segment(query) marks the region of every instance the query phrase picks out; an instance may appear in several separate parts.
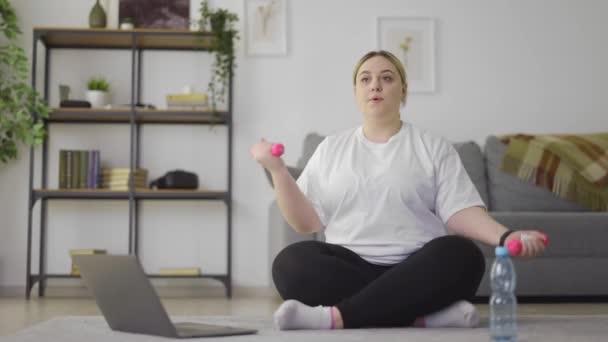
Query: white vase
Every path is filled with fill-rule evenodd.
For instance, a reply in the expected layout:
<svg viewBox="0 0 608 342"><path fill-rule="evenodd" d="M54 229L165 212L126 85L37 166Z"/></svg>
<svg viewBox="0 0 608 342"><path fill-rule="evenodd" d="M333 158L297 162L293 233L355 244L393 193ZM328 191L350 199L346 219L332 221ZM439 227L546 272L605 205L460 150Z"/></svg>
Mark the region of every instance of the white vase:
<svg viewBox="0 0 608 342"><path fill-rule="evenodd" d="M112 29L119 29L119 0L103 0L103 7L105 8L107 16L107 28Z"/></svg>
<svg viewBox="0 0 608 342"><path fill-rule="evenodd" d="M88 90L85 95L87 102L88 100L91 104L92 108L102 108L104 107L110 103L110 95L109 93L105 91L93 90Z"/></svg>

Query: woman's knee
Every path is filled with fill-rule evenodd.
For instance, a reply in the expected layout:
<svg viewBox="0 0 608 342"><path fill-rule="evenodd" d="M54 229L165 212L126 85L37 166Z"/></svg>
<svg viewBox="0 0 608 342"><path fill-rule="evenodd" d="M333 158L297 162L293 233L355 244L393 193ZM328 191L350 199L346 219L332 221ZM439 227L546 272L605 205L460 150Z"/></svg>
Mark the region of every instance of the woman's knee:
<svg viewBox="0 0 608 342"><path fill-rule="evenodd" d="M449 255L452 258L463 261L467 268L471 269L481 277L485 271L485 258L480 248L471 240L462 236L452 235L448 235L437 239L441 244L441 248L445 250Z"/></svg>
<svg viewBox="0 0 608 342"><path fill-rule="evenodd" d="M309 267L311 259L313 259L315 254L319 250L318 241L303 241L292 244L281 250L275 258L272 265L272 277L276 287L279 292L284 298L289 296L292 288L301 281L297 278L304 274L302 267Z"/></svg>
<svg viewBox="0 0 608 342"><path fill-rule="evenodd" d="M307 259L314 250L318 249L316 245L320 242L314 241L310 241L303 241L291 244L280 251L277 255L273 261L272 269L273 273L275 272L280 272L286 269L290 270L306 261L302 259Z"/></svg>

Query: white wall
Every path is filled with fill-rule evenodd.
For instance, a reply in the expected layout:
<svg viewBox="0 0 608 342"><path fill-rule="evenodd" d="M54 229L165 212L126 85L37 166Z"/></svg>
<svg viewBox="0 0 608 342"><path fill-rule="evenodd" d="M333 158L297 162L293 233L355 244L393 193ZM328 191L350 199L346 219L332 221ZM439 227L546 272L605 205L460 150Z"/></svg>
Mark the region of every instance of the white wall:
<svg viewBox="0 0 608 342"><path fill-rule="evenodd" d="M315 131L326 134L359 124L360 117L353 98L351 71L358 57L376 46L376 16L427 15L437 19L437 93L410 95L402 118L452 140L474 139L481 144L487 134L606 131L608 126L607 68L608 50L606 42L608 2L599 0L574 1L570 0L460 0L385 0L379 1L345 0L290 0L288 9L289 55L282 57L253 57L245 55L242 40L239 44L235 85L234 188L234 269L236 286L268 286L267 239L267 209L273 195L261 169L249 158L248 147L261 136L287 144L286 163L295 164L306 132ZM144 202L142 224L142 253L145 267L152 271L161 266L200 263L206 272L224 271L224 212L222 203L178 202ZM88 202L66 201L49 204L49 272L68 271L68 248L100 245L112 252L126 252L127 205L119 201ZM145 126L143 162L154 178L173 166L195 170L201 177L202 185L217 189L225 186L224 128ZM28 162L26 149L22 149L22 159L0 168L0 286L19 286L25 282ZM53 54L52 105L57 104L56 83L70 83L76 98L90 73L105 73L113 83L116 102L127 102L129 56L124 53L79 53L60 51ZM144 101L162 105L162 95L191 83L203 90L208 73L206 59L201 54L149 53L144 60L145 83ZM51 185L56 184L57 171L56 151L60 148L100 148L105 165L126 165L128 154L118 151L128 143L126 126L57 125L52 128L50 176ZM32 26L85 26L93 1L71 0L12 0L20 15L26 49L30 52ZM213 2L243 15L243 0L217 0Z"/></svg>

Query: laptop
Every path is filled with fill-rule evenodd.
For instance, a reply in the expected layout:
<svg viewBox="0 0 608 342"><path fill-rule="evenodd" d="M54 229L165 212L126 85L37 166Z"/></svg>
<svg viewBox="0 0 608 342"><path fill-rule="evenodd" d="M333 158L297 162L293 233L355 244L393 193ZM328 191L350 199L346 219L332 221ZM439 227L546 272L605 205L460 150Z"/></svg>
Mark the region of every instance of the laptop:
<svg viewBox="0 0 608 342"><path fill-rule="evenodd" d="M98 305L111 329L126 332L177 338L210 337L255 334L257 330L234 327L196 323L172 323L157 294L136 256L132 255L72 255L73 260L78 267L82 277L94 296Z"/></svg>

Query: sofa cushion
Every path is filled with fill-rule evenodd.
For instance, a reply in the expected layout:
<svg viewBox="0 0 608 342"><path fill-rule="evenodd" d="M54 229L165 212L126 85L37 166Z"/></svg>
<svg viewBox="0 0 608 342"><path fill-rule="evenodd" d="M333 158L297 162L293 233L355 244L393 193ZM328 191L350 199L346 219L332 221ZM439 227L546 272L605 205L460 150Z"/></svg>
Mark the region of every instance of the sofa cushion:
<svg viewBox="0 0 608 342"><path fill-rule="evenodd" d="M562 199L558 197L550 191L530 183L521 181L517 178L500 170L503 157L506 152L507 146L500 141L496 136L490 136L486 139L485 152L490 210L495 211L559 211L572 212L591 211L575 203Z"/></svg>
<svg viewBox="0 0 608 342"><path fill-rule="evenodd" d="M481 149L478 144L472 141L455 143L453 145L457 151L464 167L479 193L484 203L489 207L488 191L487 186L487 181L484 158Z"/></svg>
<svg viewBox="0 0 608 342"><path fill-rule="evenodd" d="M310 133L305 137L303 145L302 153L296 165L296 167L303 170L306 165L308 161L312 156L318 145L322 142L325 137L316 133Z"/></svg>

